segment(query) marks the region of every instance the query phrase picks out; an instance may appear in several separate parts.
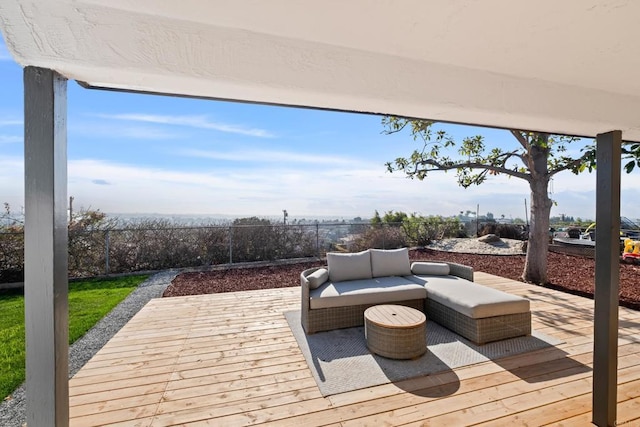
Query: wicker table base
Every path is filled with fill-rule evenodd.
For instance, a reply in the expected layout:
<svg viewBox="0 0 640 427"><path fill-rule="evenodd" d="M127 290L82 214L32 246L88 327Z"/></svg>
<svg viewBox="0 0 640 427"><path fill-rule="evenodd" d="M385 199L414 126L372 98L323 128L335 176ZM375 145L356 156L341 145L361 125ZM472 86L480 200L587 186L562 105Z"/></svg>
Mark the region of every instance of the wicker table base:
<svg viewBox="0 0 640 427"><path fill-rule="evenodd" d="M426 317L422 312L409 307L397 305L378 305L369 308L364 312L365 336L369 350L378 355L394 359L411 359L419 357L426 352Z"/></svg>

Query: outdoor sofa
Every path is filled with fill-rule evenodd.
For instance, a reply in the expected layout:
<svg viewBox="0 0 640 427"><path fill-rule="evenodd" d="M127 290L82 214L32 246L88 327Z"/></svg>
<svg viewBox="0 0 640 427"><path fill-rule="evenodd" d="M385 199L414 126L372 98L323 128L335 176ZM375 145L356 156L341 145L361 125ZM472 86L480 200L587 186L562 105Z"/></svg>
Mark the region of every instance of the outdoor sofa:
<svg viewBox="0 0 640 427"><path fill-rule="evenodd" d="M425 312L429 321L434 321L477 344L531 334L531 317L529 300L488 287L473 282L473 268L453 263L423 261L410 263L407 248L393 250L371 249L357 253L327 253L327 266L308 269L301 273L301 290L302 298L301 319L302 325L307 334L336 329L363 325L364 311L369 307L380 304L397 304L409 306Z"/></svg>

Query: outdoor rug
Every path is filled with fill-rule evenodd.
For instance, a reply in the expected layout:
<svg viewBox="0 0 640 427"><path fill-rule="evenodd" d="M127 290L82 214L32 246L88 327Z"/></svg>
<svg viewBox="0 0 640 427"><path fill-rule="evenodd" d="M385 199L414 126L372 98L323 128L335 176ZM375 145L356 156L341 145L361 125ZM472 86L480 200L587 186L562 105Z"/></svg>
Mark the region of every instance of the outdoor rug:
<svg viewBox="0 0 640 427"><path fill-rule="evenodd" d="M478 346L434 322L427 321L427 353L416 360L392 360L373 354L367 349L363 327L348 328L306 335L300 323L300 311L291 311L284 314L323 396L336 394L444 371L561 344L560 340L534 332L530 336L514 338Z"/></svg>

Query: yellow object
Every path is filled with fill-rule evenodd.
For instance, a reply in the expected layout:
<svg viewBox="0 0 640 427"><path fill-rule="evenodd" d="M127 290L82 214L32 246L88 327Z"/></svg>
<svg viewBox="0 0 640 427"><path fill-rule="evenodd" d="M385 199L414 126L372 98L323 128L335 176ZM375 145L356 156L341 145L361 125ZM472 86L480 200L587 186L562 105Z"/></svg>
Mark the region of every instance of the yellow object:
<svg viewBox="0 0 640 427"><path fill-rule="evenodd" d="M627 253L640 254L640 241L634 241L628 238L624 240L624 253Z"/></svg>

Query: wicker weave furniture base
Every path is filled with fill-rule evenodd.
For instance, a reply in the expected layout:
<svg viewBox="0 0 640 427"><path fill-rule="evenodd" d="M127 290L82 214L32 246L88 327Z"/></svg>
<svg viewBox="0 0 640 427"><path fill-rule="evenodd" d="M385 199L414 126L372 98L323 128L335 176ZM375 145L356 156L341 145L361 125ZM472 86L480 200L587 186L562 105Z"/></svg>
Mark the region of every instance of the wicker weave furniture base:
<svg viewBox="0 0 640 427"><path fill-rule="evenodd" d="M317 309L303 311L303 326L307 334L311 334L319 332L343 328L363 326L364 322L364 314L365 310L375 305L373 304L358 305ZM411 307L424 312L424 299L417 300L409 300L393 302L393 304Z"/></svg>
<svg viewBox="0 0 640 427"><path fill-rule="evenodd" d="M423 312L409 307L397 305L379 305L368 308L364 313L365 336L369 350L381 356L394 359L414 359L424 354L427 350L426 341L426 318Z"/></svg>
<svg viewBox="0 0 640 427"><path fill-rule="evenodd" d="M310 289L307 277L321 267L315 267L303 271L300 276L301 288L301 322L306 333L310 334L342 328L356 327L364 325L363 315L365 310L370 307L379 304L391 304L408 306L424 312L425 308L425 299L417 299L397 301L390 300L377 302L376 304L363 304L315 309L311 309L310 304ZM447 263L451 270L450 274L462 278L473 281L473 268L453 263Z"/></svg>
<svg viewBox="0 0 640 427"><path fill-rule="evenodd" d="M483 318L474 319L458 312L433 300L427 298L425 311L430 321L432 320L477 344L484 344L490 342L531 334L531 312L505 315Z"/></svg>

